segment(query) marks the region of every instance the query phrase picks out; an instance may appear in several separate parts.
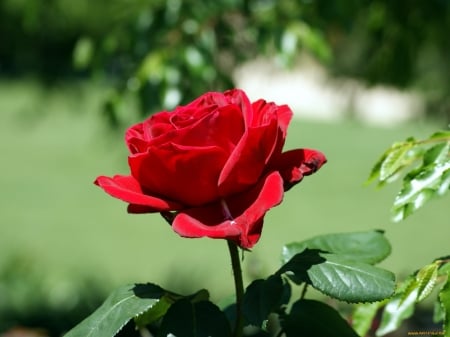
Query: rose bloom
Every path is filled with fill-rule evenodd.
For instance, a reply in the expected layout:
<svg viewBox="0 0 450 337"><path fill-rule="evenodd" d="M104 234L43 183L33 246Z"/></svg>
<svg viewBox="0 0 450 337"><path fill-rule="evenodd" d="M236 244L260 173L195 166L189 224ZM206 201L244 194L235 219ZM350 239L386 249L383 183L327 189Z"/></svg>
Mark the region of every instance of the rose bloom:
<svg viewBox="0 0 450 337"><path fill-rule="evenodd" d="M128 160L131 175L100 176L94 182L112 196L128 203L128 213L147 213L160 212L169 222L175 232L184 237L206 237L232 240L243 248L249 249L260 239L265 212L282 202L284 192L301 181L304 176L314 173L326 162L325 156L318 151L307 149L298 149L282 152L288 126L293 114L288 105L277 105L261 99L251 103L243 90L234 89L223 93L208 92L185 106L180 106L171 112L164 111L153 115L144 121L129 128L126 133L125 140L130 153Z"/></svg>

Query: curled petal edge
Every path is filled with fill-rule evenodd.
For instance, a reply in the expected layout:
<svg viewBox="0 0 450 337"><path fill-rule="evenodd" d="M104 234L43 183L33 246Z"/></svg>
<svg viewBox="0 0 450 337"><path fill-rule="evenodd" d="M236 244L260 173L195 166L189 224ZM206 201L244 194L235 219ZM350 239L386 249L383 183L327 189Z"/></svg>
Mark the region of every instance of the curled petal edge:
<svg viewBox="0 0 450 337"><path fill-rule="evenodd" d="M102 188L105 192L114 197L129 203L129 213L148 213L165 211L183 209L182 205L175 202L169 201L156 197L144 194L141 187L135 178L131 176L116 175L112 177L100 176L93 183Z"/></svg>
<svg viewBox="0 0 450 337"><path fill-rule="evenodd" d="M309 149L295 149L282 153L277 159L275 165L275 170L279 171L284 181L284 190L287 191L302 180L304 176L310 175L318 171L327 161L325 155L320 151Z"/></svg>
<svg viewBox="0 0 450 337"><path fill-rule="evenodd" d="M188 237L193 238L204 237L226 239L236 242L241 248L248 249L252 248L260 238L262 229L264 216L267 211L281 202L283 198L283 180L278 172L273 172L266 177L264 181L253 189L234 198L228 201L230 205L237 205L242 201L246 200L251 195L256 194L256 198L251 203L248 207L237 216L232 219L228 219L224 216L219 222L216 214L221 214L221 207L219 202L203 207L189 209L179 212L175 217L172 224L173 230L183 237Z"/></svg>

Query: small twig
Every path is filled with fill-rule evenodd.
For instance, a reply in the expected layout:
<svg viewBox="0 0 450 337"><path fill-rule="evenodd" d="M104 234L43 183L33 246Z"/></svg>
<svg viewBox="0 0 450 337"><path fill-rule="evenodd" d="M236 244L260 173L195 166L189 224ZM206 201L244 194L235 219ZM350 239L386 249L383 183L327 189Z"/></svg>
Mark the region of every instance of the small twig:
<svg viewBox="0 0 450 337"><path fill-rule="evenodd" d="M300 294L300 299L304 299L307 291L308 285L309 284L305 283L304 284L301 295Z"/></svg>

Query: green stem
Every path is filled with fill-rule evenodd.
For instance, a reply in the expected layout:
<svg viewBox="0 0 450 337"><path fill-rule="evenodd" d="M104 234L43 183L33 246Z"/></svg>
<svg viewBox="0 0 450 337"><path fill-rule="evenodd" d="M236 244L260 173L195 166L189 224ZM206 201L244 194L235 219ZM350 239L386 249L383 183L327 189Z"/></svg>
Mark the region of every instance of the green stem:
<svg viewBox="0 0 450 337"><path fill-rule="evenodd" d="M244 292L242 273L239 255L238 246L232 241L229 240L227 241L231 259L234 279L236 296L236 320L235 324L234 337L243 337L243 317L242 308Z"/></svg>
<svg viewBox="0 0 450 337"><path fill-rule="evenodd" d="M450 137L441 137L437 138L429 139L417 140L412 143L415 143L417 145L429 143L441 142L450 141Z"/></svg>

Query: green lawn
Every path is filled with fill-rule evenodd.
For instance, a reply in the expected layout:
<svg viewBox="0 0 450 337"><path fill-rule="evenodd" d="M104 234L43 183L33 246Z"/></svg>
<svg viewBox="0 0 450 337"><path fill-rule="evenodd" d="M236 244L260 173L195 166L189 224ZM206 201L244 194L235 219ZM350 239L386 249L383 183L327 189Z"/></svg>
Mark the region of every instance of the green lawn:
<svg viewBox="0 0 450 337"><path fill-rule="evenodd" d="M226 245L223 241L206 239L189 240L178 237L158 215L127 215L125 204L108 196L92 183L96 176L102 174L127 173L126 153L121 134L117 134L118 141L104 131L98 110L102 97L102 91L97 89L90 91L85 88L60 89L48 92L30 83L4 83L0 84L0 148L2 153L0 183L0 266L14 256L29 258L49 276L78 279L90 274L113 284L150 281L181 289L190 287L190 283L216 290L212 296L220 296L232 288L232 280ZM296 120L291 125L287 147L310 147L322 150L330 160L322 170L287 193L283 204L270 212L266 218L262 239L252 253L246 253L244 263L247 277L267 274L277 268L279 255L283 243L330 232L355 231L376 228L385 230L393 245L393 254L383 265L400 273L409 272L439 256L448 254L448 199L436 200L405 222L395 224L389 223L389 208L398 186L379 191L372 187L362 186L375 159L388 145L409 135L426 136L435 129L430 125L421 123L388 129L368 127L354 122L324 123Z"/></svg>

